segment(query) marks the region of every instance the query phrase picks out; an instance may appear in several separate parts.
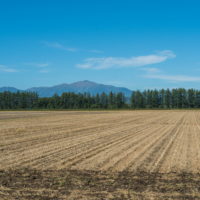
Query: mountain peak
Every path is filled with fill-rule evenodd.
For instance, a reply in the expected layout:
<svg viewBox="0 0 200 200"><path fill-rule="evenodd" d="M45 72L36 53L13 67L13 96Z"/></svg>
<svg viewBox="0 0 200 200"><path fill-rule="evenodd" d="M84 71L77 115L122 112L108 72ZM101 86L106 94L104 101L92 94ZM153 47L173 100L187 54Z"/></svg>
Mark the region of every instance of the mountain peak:
<svg viewBox="0 0 200 200"><path fill-rule="evenodd" d="M72 83L71 85L78 86L88 86L97 85L97 83L87 80L82 80L84 81L80 81Z"/></svg>
<svg viewBox="0 0 200 200"><path fill-rule="evenodd" d="M98 93L100 94L104 92L104 93L108 94L111 92L116 93L121 92L125 94L125 96L130 97L132 92L132 91L126 88L111 86L113 85L106 85L97 83L87 80L82 80L84 81L80 81L69 84L65 83L50 87L36 87L30 88L24 91L29 91L39 93L37 94L41 97L50 97L54 95L54 94L63 95L61 94L65 92L82 93L90 93L91 95L95 95ZM0 88L0 91L5 91L5 88ZM12 90L8 88L7 90L15 92L15 91Z"/></svg>

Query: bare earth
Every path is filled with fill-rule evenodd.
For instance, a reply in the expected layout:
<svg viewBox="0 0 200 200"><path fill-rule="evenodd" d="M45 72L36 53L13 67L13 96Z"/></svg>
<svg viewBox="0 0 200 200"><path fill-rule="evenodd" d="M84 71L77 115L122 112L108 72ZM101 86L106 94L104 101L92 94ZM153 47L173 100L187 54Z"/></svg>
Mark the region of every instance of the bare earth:
<svg viewBox="0 0 200 200"><path fill-rule="evenodd" d="M131 199L200 199L200 111L186 111L181 111L53 111L49 112L45 111L21 112L0 112L0 199L7 200L22 199L36 199L47 200L68 199L72 200L79 199L91 200L104 199L122 200Z"/></svg>

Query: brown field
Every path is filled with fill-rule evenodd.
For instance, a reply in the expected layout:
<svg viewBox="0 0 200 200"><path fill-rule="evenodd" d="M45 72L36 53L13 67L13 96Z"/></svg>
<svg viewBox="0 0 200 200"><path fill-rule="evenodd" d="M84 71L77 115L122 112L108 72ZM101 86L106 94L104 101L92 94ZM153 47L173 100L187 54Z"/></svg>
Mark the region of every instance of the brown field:
<svg viewBox="0 0 200 200"><path fill-rule="evenodd" d="M79 199L91 200L104 199L122 200L135 199L200 199L200 111L186 111L181 111L50 111L0 112L0 199L4 200L25 199L36 199L47 200L68 199L72 200Z"/></svg>

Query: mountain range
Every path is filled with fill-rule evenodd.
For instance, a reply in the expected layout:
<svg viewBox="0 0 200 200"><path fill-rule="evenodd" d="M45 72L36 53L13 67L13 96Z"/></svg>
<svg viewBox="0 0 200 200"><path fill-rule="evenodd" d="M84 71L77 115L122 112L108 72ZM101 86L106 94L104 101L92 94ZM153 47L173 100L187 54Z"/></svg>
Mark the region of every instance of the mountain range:
<svg viewBox="0 0 200 200"><path fill-rule="evenodd" d="M60 95L65 92L84 93L89 93L92 95L96 95L98 92L99 94L104 92L107 94L111 92L111 91L114 93L123 92L126 97L130 97L132 93L132 91L126 88L122 87L118 87L110 85L106 85L93 82L86 80L84 81L80 81L69 84L66 83L49 87L35 87L29 88L25 90L21 90L13 87L2 87L0 88L0 92L8 91L12 92L23 91L29 91L39 93L37 94L41 97L50 97L56 94Z"/></svg>

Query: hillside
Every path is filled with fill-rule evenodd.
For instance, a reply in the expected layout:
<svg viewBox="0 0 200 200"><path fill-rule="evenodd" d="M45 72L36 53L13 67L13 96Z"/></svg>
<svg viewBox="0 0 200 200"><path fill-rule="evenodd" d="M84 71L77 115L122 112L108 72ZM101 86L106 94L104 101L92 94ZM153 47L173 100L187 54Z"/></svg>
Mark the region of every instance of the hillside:
<svg viewBox="0 0 200 200"><path fill-rule="evenodd" d="M130 97L132 92L132 91L126 88L122 87L117 87L110 85L106 85L93 82L85 80L86 81L81 81L69 84L66 83L54 86L48 87L35 87L24 90L25 91L37 92L40 97L50 97L54 95L55 93L59 95L60 95L65 92L84 93L89 93L92 95L94 95L98 93L102 93L104 92L107 94L111 92L116 93L121 92L125 94L125 96ZM14 92L18 91L18 89L9 87L2 87L1 89L0 87L0 92L7 91Z"/></svg>

